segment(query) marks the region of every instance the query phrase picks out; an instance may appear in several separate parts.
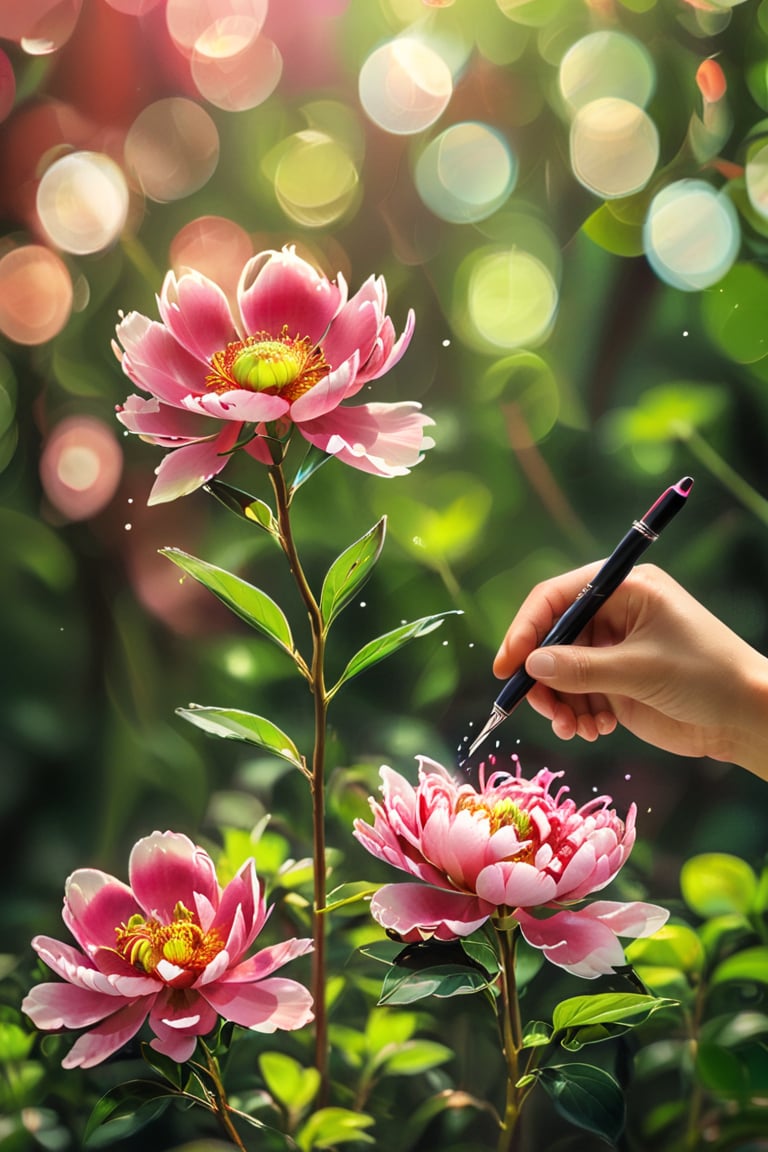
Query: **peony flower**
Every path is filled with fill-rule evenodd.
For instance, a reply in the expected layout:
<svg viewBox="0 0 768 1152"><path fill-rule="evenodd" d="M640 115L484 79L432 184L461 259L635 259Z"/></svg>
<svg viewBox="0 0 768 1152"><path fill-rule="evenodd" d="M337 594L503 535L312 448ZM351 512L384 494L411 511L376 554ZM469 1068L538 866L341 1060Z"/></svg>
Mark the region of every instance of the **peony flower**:
<svg viewBox="0 0 768 1152"><path fill-rule="evenodd" d="M171 451L160 464L149 504L163 502L194 491L224 468L230 454L239 447L265 465L274 462L267 437L284 439L295 427L306 441L358 469L386 477L406 474L433 442L424 435L424 427L433 423L416 402L345 404L369 382L380 377L399 361L412 337L414 318L411 311L399 340L387 312L387 292L383 278L370 277L350 300L341 274L334 284L288 248L260 253L245 264L237 291L237 312L234 316L222 288L199 272L167 273L158 301L161 323L132 311L118 324L115 350L126 374L149 398L132 395L117 410L118 419L130 432Z"/></svg>
<svg viewBox="0 0 768 1152"><path fill-rule="evenodd" d="M479 790L467 781L458 783L441 765L421 756L417 787L386 766L381 769L383 801L370 799L375 824L355 820L355 836L371 854L417 877L417 883L386 884L372 897L371 913L381 925L409 942L429 938L446 940L471 934L492 916L516 920L525 939L558 966L587 979L608 973L625 962L618 936L638 937L652 934L667 920L668 911L650 904L599 901L580 909L563 908L607 886L629 856L635 837L635 805L631 805L625 823L609 807L610 797L597 797L578 809L563 786L553 797L549 788L562 774L543 769L531 780L497 770L486 782L482 769Z"/></svg>
<svg viewBox="0 0 768 1152"><path fill-rule="evenodd" d="M135 1035L147 1017L154 1036L151 1047L180 1063L192 1056L198 1037L211 1031L219 1016L251 1030L268 1033L299 1028L313 1019L310 992L296 981L270 975L286 962L311 950L311 940L291 939L244 957L268 917L252 859L247 861L223 890L219 885L211 857L182 834L156 832L135 844L129 862L130 887L100 870L77 869L66 881L63 919L80 948L41 935L31 943L44 962L66 981L39 984L25 998L21 1007L39 1029L88 1028L62 1061L65 1068L90 1067L109 1057Z"/></svg>

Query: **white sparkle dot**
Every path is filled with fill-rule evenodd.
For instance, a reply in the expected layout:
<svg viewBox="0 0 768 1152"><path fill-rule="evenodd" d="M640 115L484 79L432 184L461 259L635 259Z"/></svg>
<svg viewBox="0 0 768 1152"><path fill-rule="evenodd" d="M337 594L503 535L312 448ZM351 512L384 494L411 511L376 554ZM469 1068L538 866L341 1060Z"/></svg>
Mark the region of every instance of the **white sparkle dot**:
<svg viewBox="0 0 768 1152"><path fill-rule="evenodd" d="M365 601L361 601L360 603L360 607L363 608L367 606L367 602Z"/></svg>
<svg viewBox="0 0 768 1152"><path fill-rule="evenodd" d="M132 524L127 522L124 526L126 531L130 531L132 528Z"/></svg>
<svg viewBox="0 0 768 1152"><path fill-rule="evenodd" d="M688 330L684 330L682 334L684 336L682 337L687 337L689 334Z"/></svg>
<svg viewBox="0 0 768 1152"><path fill-rule="evenodd" d="M451 343L450 339L444 339L442 342L442 346L445 347L449 347Z"/></svg>

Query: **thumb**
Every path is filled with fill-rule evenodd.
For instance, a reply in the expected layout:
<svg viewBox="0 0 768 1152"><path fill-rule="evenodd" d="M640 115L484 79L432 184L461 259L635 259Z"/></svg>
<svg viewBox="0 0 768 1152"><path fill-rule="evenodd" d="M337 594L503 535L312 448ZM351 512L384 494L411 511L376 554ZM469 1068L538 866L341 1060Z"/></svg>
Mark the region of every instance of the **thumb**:
<svg viewBox="0 0 768 1152"><path fill-rule="evenodd" d="M597 648L585 646L554 646L537 649L528 656L524 668L534 679L556 690L569 693L618 692L625 694L631 686L627 684L627 660L620 657L618 645Z"/></svg>

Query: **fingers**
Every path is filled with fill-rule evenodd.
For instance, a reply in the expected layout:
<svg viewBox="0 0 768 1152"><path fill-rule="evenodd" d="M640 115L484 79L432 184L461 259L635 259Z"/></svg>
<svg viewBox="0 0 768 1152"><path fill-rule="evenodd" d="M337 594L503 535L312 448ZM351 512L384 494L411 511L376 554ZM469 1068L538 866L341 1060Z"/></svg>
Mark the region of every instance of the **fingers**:
<svg viewBox="0 0 768 1152"><path fill-rule="evenodd" d="M493 666L494 674L501 678L508 677L522 665L529 653L539 645L556 621L574 600L599 568L601 562L596 562L539 584L531 592L521 606L510 626L496 656Z"/></svg>

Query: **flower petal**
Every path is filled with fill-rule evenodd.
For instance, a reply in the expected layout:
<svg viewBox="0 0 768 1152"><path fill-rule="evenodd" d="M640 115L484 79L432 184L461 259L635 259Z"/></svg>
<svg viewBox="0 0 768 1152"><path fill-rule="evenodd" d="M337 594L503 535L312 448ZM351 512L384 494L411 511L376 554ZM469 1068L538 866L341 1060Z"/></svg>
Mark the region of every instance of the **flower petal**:
<svg viewBox="0 0 768 1152"><path fill-rule="evenodd" d="M141 910L130 888L112 876L96 869L79 869L70 875L65 884L65 895L62 916L69 930L86 953L91 956L99 946L115 947L115 928Z"/></svg>
<svg viewBox="0 0 768 1152"><path fill-rule="evenodd" d="M411 342L415 326L415 315L413 310L409 310L404 331L398 339L394 342L394 330L391 320L386 316L373 350L367 362L362 365L358 379L360 385L371 380L378 379L399 362Z"/></svg>
<svg viewBox="0 0 768 1152"><path fill-rule="evenodd" d="M132 850L129 861L129 872L132 890L147 916L159 919L164 925L173 922L175 909L180 902L190 911L195 908L195 893L199 893L218 906L219 888L213 863L209 855L183 834L154 832L149 836L139 840Z"/></svg>
<svg viewBox="0 0 768 1152"><path fill-rule="evenodd" d="M469 935L483 924L493 910L492 906L469 894L449 891L419 884L403 883L386 885L375 894L371 902L371 914L378 923L406 938L416 929L422 938L433 936L444 940Z"/></svg>
<svg viewBox="0 0 768 1152"><path fill-rule="evenodd" d="M669 911L659 906L643 902L629 902L595 901L582 910L583 914L597 919L606 925L619 936L635 938L650 936L665 924L669 917Z"/></svg>
<svg viewBox="0 0 768 1152"><path fill-rule="evenodd" d="M235 967L231 968L227 974L226 979L227 984L238 982L249 982L262 979L293 959L311 952L313 947L313 940L306 938L292 938L262 949Z"/></svg>
<svg viewBox="0 0 768 1152"><path fill-rule="evenodd" d="M184 406L193 412L219 419L247 423L259 423L277 419L289 410L289 402L282 397L264 392L255 392L245 389L231 389L222 394L211 391L201 395L187 397L184 402Z"/></svg>
<svg viewBox="0 0 768 1152"><path fill-rule="evenodd" d="M254 983L221 982L200 991L223 1018L258 1032L271 1033L278 1029L291 1030L299 1028L313 1020L312 998L308 990L298 982L284 978L274 977Z"/></svg>
<svg viewBox="0 0 768 1152"><path fill-rule="evenodd" d="M608 902L598 903L577 911L562 911L546 919L537 919L519 908L514 914L528 943L543 950L545 956L553 963L576 975L589 979L611 972L625 963L623 950L615 932L620 931L622 935L644 935L656 930L666 918L664 910L646 905L635 908L631 905L623 906ZM600 903L604 906L602 916L599 907ZM653 908L653 912L640 910ZM644 929L635 933L634 928Z"/></svg>
<svg viewBox="0 0 768 1152"><path fill-rule="evenodd" d="M161 447L173 448L186 443L193 443L214 435L217 429L205 418L174 406L167 405L154 398L145 399L136 395L132 395L116 410L117 418L128 430Z"/></svg>
<svg viewBox="0 0 768 1152"><path fill-rule="evenodd" d="M136 1034L147 1015L148 1003L145 998L118 1010L102 1023L80 1037L62 1061L62 1067L69 1069L77 1067L88 1068L100 1063L116 1052Z"/></svg>
<svg viewBox="0 0 768 1152"><path fill-rule="evenodd" d="M354 353L351 357L319 381L291 405L291 419L299 425L304 421L315 419L335 410L346 397L355 378L359 361L358 353Z"/></svg>
<svg viewBox="0 0 768 1152"><path fill-rule="evenodd" d="M555 897L556 891L555 881L550 875L523 861L511 861L488 865L478 874L475 887L479 896L493 905L512 907L533 907L547 903Z"/></svg>
<svg viewBox="0 0 768 1152"><path fill-rule="evenodd" d="M394 404L371 404L337 408L325 415L300 425L300 432L309 442L357 469L387 477L407 474L422 458L422 452L433 445L431 438L424 436L424 427L435 423L420 411L420 404L413 402L402 402Z"/></svg>
<svg viewBox="0 0 768 1152"><path fill-rule="evenodd" d="M285 248L281 251L264 252L252 258L244 268L238 290L240 310L246 331L252 334L263 332L277 338L286 327L289 336L308 337L312 343L318 342L346 300L346 285L339 275L337 285L331 282L308 263L296 255L294 248Z"/></svg>
<svg viewBox="0 0 768 1152"><path fill-rule="evenodd" d="M89 956L60 941L43 936L36 936L31 944L45 964L65 980L78 987L95 991L108 996L121 996L130 998L153 993L157 990L156 982L149 977L139 975L137 971L112 948L95 948Z"/></svg>
<svg viewBox="0 0 768 1152"><path fill-rule="evenodd" d="M356 353L361 364L365 363L371 355L384 318L386 295L385 290L383 306L375 277L370 277L336 315L321 342L326 359L332 367L336 367Z"/></svg>
<svg viewBox="0 0 768 1152"><path fill-rule="evenodd" d="M123 370L132 381L145 391L169 404L178 406L187 395L204 390L208 365L204 365L186 349L181 346L165 326L136 312L130 312L116 328L117 337L125 350L120 358Z"/></svg>
<svg viewBox="0 0 768 1152"><path fill-rule="evenodd" d="M81 1028L90 1025L111 1015L126 1003L134 1003L116 994L111 994L66 983L50 982L34 986L23 1000L22 1009L39 1029ZM141 997L141 1001L148 1001L148 997Z"/></svg>
<svg viewBox="0 0 768 1152"><path fill-rule="evenodd" d="M171 271L167 273L158 302L160 314L167 327L181 346L187 349L201 361L207 364L214 353L239 337L225 294L218 285L199 272L194 271L185 273L179 278Z"/></svg>
<svg viewBox="0 0 768 1152"><path fill-rule="evenodd" d="M155 471L157 477L148 499L148 505L168 502L197 490L226 466L230 452L236 442L241 426L237 424L226 424L218 436L214 439L180 447L169 452Z"/></svg>

